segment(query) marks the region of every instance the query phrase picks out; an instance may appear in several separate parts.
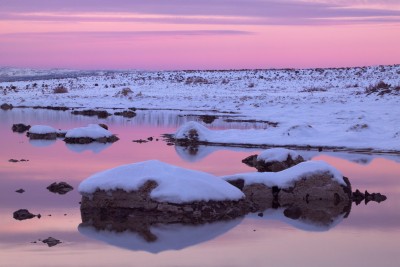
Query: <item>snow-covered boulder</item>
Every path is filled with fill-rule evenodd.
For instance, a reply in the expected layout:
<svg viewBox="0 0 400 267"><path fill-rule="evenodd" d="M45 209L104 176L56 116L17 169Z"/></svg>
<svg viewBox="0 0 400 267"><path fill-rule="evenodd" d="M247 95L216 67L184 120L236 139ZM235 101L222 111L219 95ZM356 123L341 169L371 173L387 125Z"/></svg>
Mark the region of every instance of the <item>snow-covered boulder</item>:
<svg viewBox="0 0 400 267"><path fill-rule="evenodd" d="M28 130L27 136L31 139L53 140L57 138L57 136L58 130L50 126L44 125L35 125L31 127L30 126L29 132Z"/></svg>
<svg viewBox="0 0 400 267"><path fill-rule="evenodd" d="M295 151L283 148L273 148L262 151L259 155L253 155L246 158L241 161L249 166L254 167L260 172L276 172L284 170L296 165L302 162L304 162L304 158Z"/></svg>
<svg viewBox="0 0 400 267"><path fill-rule="evenodd" d="M274 205L283 206L289 206L300 201L308 203L315 201L328 201L336 204L341 203L345 205L351 204L351 185L347 178L343 177L338 170L322 161L307 161L285 170L273 173L268 172L260 173L245 173L222 177L226 181L230 182L241 189L246 194L246 199L253 203L258 207L267 208Z"/></svg>
<svg viewBox="0 0 400 267"><path fill-rule="evenodd" d="M186 217L194 218L199 221L211 221L236 217L244 214L243 202L244 194L238 189L225 181L207 173L185 169L154 160L121 166L95 174L83 181L79 186L78 190L82 195L81 211L84 215L89 209L106 208L110 210L116 208L130 209L158 213L168 213Z"/></svg>
<svg viewBox="0 0 400 267"><path fill-rule="evenodd" d="M88 126L71 129L66 132L64 142L72 144L87 144L92 142L109 143L115 142L120 139L114 135L109 131L104 128L98 124L89 124Z"/></svg>
<svg viewBox="0 0 400 267"><path fill-rule="evenodd" d="M210 133L210 130L201 124L193 121L189 121L181 126L176 132L174 135L174 138L181 141L182 142L187 142L188 144L192 143L196 143L200 141L207 141L208 138L207 138Z"/></svg>

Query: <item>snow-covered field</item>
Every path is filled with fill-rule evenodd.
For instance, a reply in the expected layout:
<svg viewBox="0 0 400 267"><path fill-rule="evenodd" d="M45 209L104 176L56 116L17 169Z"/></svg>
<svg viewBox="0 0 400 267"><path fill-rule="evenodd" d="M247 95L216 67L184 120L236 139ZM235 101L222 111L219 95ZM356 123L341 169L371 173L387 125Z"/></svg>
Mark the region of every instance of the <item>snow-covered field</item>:
<svg viewBox="0 0 400 267"><path fill-rule="evenodd" d="M48 71L53 78L41 80L37 77L45 77L45 71L20 70L0 68L0 77L7 77L7 82L0 82L0 104L7 103L17 106L58 106L92 108L130 108L200 110L209 113L213 111L222 112L234 112L246 119L265 120L279 123L275 132L286 133L295 144L297 139L301 140L301 144L314 144L332 146L351 146L352 142L357 143L356 148L373 148L390 151L400 151L400 65L356 68L324 69L311 69L212 71L160 71L156 72L136 71L99 71L88 77L88 72L75 72L67 70ZM280 140L278 134L267 129L264 136L277 135L270 140ZM67 89L67 93L55 93L54 89L61 86ZM246 132L242 130L240 138L246 141ZM72 74L73 77L65 78L64 73Z"/></svg>

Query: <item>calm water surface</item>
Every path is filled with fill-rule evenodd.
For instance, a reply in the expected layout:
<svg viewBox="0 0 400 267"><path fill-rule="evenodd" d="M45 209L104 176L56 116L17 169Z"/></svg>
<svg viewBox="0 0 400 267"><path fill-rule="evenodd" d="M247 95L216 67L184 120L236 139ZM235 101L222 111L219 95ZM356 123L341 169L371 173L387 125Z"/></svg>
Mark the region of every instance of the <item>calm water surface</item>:
<svg viewBox="0 0 400 267"><path fill-rule="evenodd" d="M180 116L172 112L141 112L132 120L113 116L105 120L94 118L70 115L69 111L63 112L25 109L21 110L15 109L11 111L0 111L0 266L188 266L390 266L399 266L400 260L400 158L337 153L300 152L314 159L322 159L333 165L350 178L353 188L383 193L389 198L385 202L353 205L350 215L346 219L339 216L329 225L320 225L316 222L292 220L284 216L281 209L265 211L262 218L255 214L227 222L219 222L200 226L176 225L157 225L151 231L159 237L156 242L148 243L132 232L117 233L110 231L97 231L93 228L82 227L79 206L80 197L76 190L64 195L51 194L45 187L56 181L66 181L76 188L82 180L96 172L125 164L154 159L187 168L205 171L217 175L223 175L254 170L241 163L241 159L257 152L257 150L201 147L196 155L186 150L169 146L160 138L160 134L173 132L179 125L194 117ZM53 142L30 142L24 134L18 134L11 131L12 123L43 124L63 129L84 126L90 123L105 123L120 137L119 141L111 145L68 146L61 140ZM26 207L33 213L42 215L41 219L18 221L12 218L13 211ZM215 128L264 128L262 124L231 124L218 120L211 125ZM63 243L50 248L41 242L32 243L50 236L60 239ZM160 140L142 144L131 142L136 139L144 139L151 136ZM7 161L12 158L30 160L26 162L11 163ZM19 194L14 191L20 188L26 189L25 193Z"/></svg>

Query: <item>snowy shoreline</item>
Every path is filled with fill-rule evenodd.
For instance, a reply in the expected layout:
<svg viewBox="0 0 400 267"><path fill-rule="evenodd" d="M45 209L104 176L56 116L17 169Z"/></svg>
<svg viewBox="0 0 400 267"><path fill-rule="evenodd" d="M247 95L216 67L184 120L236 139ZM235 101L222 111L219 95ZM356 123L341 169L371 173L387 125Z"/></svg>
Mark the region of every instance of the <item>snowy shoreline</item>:
<svg viewBox="0 0 400 267"><path fill-rule="evenodd" d="M85 72L80 76L78 70L75 77L53 79L34 79L38 74L32 71L0 68L0 77L15 77L15 82L0 82L0 104L6 103L23 107L62 107L87 109L100 108L107 110L135 108L146 110L172 110L217 115L229 114L250 120L276 122L279 126L266 128L265 134L268 138L264 145L319 146L334 149L350 148L363 151L367 153L392 152L400 152L400 65L354 68L320 69L252 70L222 71L114 71L94 71L92 76ZM237 142L214 140L214 143L244 143L248 145L260 144L249 139L249 132L241 131L240 139L246 142ZM284 132L297 142L292 142L282 137ZM37 72L43 75L52 75L52 70ZM20 76L26 77L26 81L17 81ZM61 93L56 93L57 88L66 89ZM61 75L63 70L58 70L57 75Z"/></svg>

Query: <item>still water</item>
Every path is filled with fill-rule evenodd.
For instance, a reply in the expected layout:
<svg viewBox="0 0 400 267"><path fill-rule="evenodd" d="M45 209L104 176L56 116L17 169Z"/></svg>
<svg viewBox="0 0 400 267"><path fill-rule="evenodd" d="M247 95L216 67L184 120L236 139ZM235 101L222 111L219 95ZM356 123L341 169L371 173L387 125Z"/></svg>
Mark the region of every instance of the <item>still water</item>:
<svg viewBox="0 0 400 267"><path fill-rule="evenodd" d="M64 181L76 188L82 180L96 172L125 164L154 159L191 169L204 171L217 175L224 175L255 170L241 163L242 159L259 151L242 149L200 147L196 154L183 149L168 145L160 138L160 134L173 132L180 124L197 117L181 115L176 112L140 111L133 120L113 116L103 121L93 117L73 116L70 112L24 109L15 109L11 111L0 111L0 266L211 266L400 266L400 157L300 151L303 155L313 159L325 160L337 168L346 176L350 178L353 188L385 194L388 198L385 202L353 205L348 217L339 216L329 225L322 226L315 222L297 221L285 217L280 209L264 211L263 218L254 214L231 221L195 226L174 224L153 226L152 231L158 238L156 242L149 243L133 232L97 231L93 228L82 227L79 206L80 197L76 190L63 195L57 195L49 192L46 187L54 182ZM110 145L67 146L62 140L44 142L30 142L24 134L13 133L11 129L12 123L41 124L66 129L99 122L106 123L111 131L120 137L119 141ZM214 128L264 128L261 123L227 123L220 119L210 124ZM13 219L13 212L23 208L35 214L41 213L42 217L21 221ZM48 247L40 241L50 236L59 239L63 242L55 247ZM136 143L131 140L144 139L153 136L155 141L141 144ZM13 163L8 159L26 159L30 161ZM21 187L26 191L22 195L14 192Z"/></svg>

